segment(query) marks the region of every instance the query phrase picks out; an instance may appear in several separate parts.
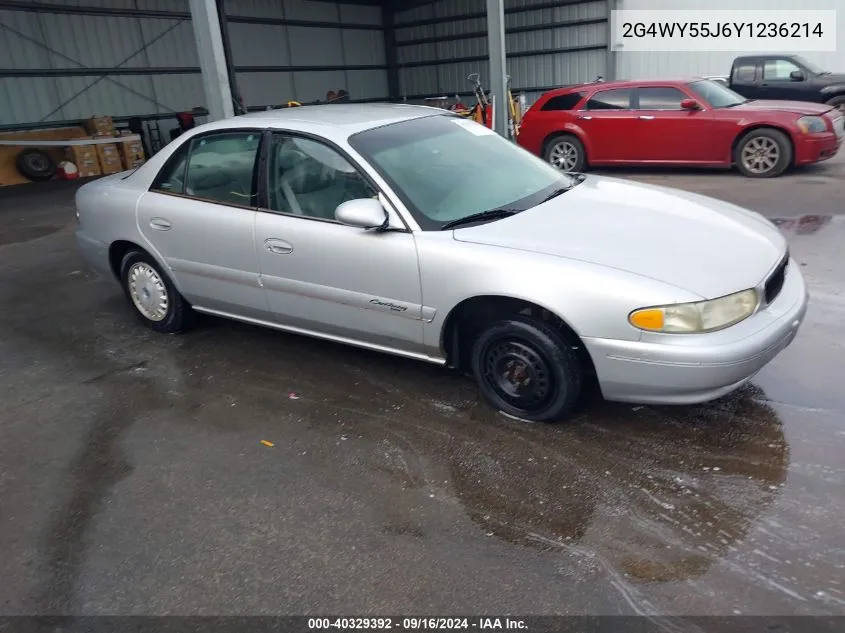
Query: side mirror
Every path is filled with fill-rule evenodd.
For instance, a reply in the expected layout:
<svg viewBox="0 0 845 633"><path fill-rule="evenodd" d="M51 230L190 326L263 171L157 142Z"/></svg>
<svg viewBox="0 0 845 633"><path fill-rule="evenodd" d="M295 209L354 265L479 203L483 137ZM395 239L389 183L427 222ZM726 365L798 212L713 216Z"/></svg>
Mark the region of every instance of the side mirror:
<svg viewBox="0 0 845 633"><path fill-rule="evenodd" d="M791 81L801 82L805 80L805 76L803 71L799 70L796 70L791 72L789 76Z"/></svg>
<svg viewBox="0 0 845 633"><path fill-rule="evenodd" d="M682 100L680 104L681 108L685 110L699 110L701 107L699 103L694 99L688 98Z"/></svg>
<svg viewBox="0 0 845 633"><path fill-rule="evenodd" d="M338 206L335 211L335 219L345 225L366 229L372 229L385 227L389 219L388 215L386 211L379 200L371 198L361 198L347 201Z"/></svg>

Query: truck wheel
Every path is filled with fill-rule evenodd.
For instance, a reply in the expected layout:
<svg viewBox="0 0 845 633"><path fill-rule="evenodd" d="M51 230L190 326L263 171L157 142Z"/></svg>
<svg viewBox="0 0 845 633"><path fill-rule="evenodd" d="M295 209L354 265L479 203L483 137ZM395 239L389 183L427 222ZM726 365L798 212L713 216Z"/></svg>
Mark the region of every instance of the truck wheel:
<svg viewBox="0 0 845 633"><path fill-rule="evenodd" d="M19 152L16 157L16 166L20 174L32 181L37 182L50 180L56 172L57 166L53 160L48 154L41 150L33 148L29 148Z"/></svg>
<svg viewBox="0 0 845 633"><path fill-rule="evenodd" d="M471 357L473 373L482 395L488 403L501 412L524 420L550 422L558 421L567 417L581 393L583 381L583 369L574 351L556 330L541 321L521 316L515 316L492 324L478 336L473 345Z"/></svg>
<svg viewBox="0 0 845 633"><path fill-rule="evenodd" d="M833 98L827 101L827 105L837 108L842 115L845 116L845 95L841 95Z"/></svg>
<svg viewBox="0 0 845 633"><path fill-rule="evenodd" d="M746 177L763 178L776 177L783 173L792 162L792 147L789 138L781 131L769 128L762 128L753 130L739 140L735 149L734 161L741 173Z"/></svg>
<svg viewBox="0 0 845 633"><path fill-rule="evenodd" d="M547 142L544 154L544 158L552 165L565 172L582 172L586 165L586 157L583 145L578 138L570 134L563 134L552 138Z"/></svg>

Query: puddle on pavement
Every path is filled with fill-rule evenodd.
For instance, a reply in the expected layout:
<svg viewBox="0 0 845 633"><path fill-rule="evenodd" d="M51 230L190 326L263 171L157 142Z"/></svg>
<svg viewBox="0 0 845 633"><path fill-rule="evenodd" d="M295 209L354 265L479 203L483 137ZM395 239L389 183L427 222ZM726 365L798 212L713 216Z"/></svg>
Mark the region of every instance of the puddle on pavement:
<svg viewBox="0 0 845 633"><path fill-rule="evenodd" d="M20 227L8 226L0 232L0 246L28 242L55 233L64 227L58 226L24 226Z"/></svg>

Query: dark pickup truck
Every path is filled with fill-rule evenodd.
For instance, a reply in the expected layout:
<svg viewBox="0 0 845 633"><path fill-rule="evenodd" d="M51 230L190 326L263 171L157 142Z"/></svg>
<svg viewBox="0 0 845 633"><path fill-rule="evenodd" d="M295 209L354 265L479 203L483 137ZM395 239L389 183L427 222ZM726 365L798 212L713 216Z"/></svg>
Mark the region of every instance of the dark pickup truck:
<svg viewBox="0 0 845 633"><path fill-rule="evenodd" d="M845 74L835 74L821 69L798 55L784 55L762 54L735 58L727 83L730 88L744 97L751 99L805 101L828 104L838 108L845 114Z"/></svg>

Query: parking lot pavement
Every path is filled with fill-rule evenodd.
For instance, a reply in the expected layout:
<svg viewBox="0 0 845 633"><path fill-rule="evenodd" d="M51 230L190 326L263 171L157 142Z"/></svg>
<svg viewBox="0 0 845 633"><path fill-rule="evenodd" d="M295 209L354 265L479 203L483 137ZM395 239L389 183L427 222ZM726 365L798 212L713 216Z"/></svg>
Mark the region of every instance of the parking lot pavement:
<svg viewBox="0 0 845 633"><path fill-rule="evenodd" d="M845 549L841 528L845 505L844 278L841 162L772 181L748 181L735 175L638 173L631 176L715 194L779 218L813 293L806 323L795 342L740 393L709 405L676 408L606 404L590 397L572 422L558 425L521 424L502 418L479 403L471 380L440 368L238 324L211 320L184 336L159 336L136 324L116 284L84 273L73 248L72 183L0 191L0 539L2 614L516 613L521 614L845 614Z"/></svg>

